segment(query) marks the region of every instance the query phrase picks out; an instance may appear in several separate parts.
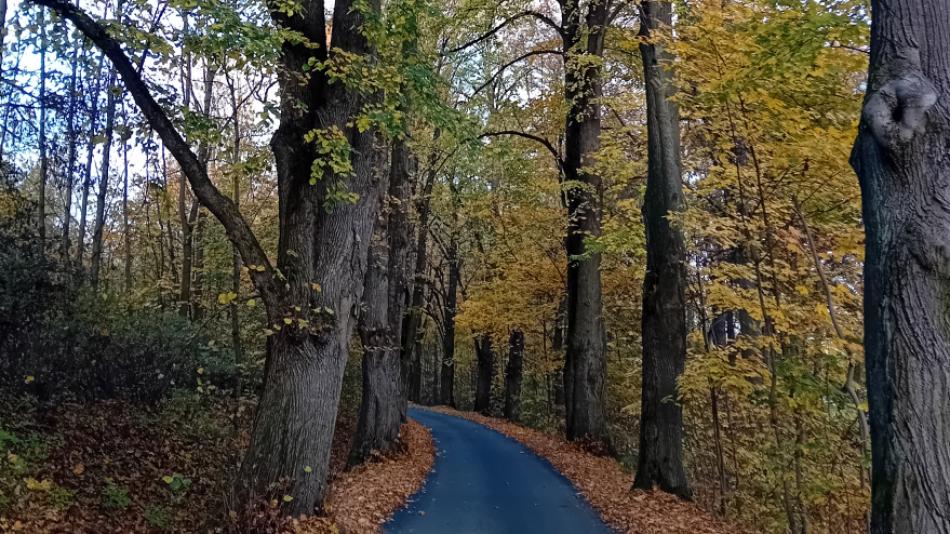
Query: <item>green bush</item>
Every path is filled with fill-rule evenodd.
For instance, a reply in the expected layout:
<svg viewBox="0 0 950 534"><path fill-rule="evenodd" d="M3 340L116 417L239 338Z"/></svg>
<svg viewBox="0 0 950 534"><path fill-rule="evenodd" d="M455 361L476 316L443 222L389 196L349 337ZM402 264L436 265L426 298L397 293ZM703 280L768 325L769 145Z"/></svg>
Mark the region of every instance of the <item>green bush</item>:
<svg viewBox="0 0 950 534"><path fill-rule="evenodd" d="M201 324L181 316L173 306L151 302L134 302L110 293L94 291L74 265L51 253L44 254L35 235L35 224L31 224L33 206L0 175L0 339L0 392L29 392L42 401L67 396L81 400L120 398L156 402L178 388L216 390L215 382L236 383L237 369L229 350L218 350ZM199 378L199 368L206 374Z"/></svg>
<svg viewBox="0 0 950 534"><path fill-rule="evenodd" d="M199 382L199 371L206 367L221 367L217 351L209 347L205 336L199 327L176 313L148 307L131 308L112 297L100 297L82 293L53 313L46 313L44 319L34 326L34 335L42 340L33 348L5 358L6 363L0 373L8 384L21 386L44 400L64 393L82 399L124 398L154 402L168 395L171 390L196 387ZM226 375L218 369L218 376Z"/></svg>

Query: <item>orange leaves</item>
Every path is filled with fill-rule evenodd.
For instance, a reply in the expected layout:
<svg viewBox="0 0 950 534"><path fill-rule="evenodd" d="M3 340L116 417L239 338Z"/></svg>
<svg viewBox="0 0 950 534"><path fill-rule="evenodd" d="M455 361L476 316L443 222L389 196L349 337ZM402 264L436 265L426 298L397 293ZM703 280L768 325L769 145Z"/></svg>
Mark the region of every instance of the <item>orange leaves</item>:
<svg viewBox="0 0 950 534"><path fill-rule="evenodd" d="M294 532L300 534L330 534L338 532L357 534L371 534L379 532L381 525L420 488L433 464L435 451L431 436L426 429L413 420L403 426L400 434L406 450L391 457L382 457L349 471L340 472L333 478L326 504L329 518L317 518L296 524Z"/></svg>

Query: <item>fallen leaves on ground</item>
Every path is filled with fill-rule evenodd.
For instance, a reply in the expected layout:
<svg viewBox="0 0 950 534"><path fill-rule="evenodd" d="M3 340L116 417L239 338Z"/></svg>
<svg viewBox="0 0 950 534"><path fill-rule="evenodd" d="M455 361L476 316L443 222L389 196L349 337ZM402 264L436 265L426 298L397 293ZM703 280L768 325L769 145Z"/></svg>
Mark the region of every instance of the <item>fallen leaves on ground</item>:
<svg viewBox="0 0 950 534"><path fill-rule="evenodd" d="M0 532L84 534L128 534L170 532L194 533L221 532L225 523L224 497L247 444L254 406L253 399L201 399L192 397L167 400L156 407L118 401L103 401L81 404L68 402L49 409L38 409L35 404L9 403L0 398L0 452L0 496ZM348 471L343 468L355 428L355 414L340 414L334 434L326 517L287 521L281 531L305 534L340 533L376 533L380 525L421 486L433 462L434 448L428 431L413 421L402 427L403 451Z"/></svg>
<svg viewBox="0 0 950 534"><path fill-rule="evenodd" d="M401 451L390 456L385 456L347 471L338 472L332 479L326 506L329 518L318 518L298 523L295 530L300 534L319 534L335 532L350 534L372 534L380 531L381 527L422 485L433 464L435 451L430 432L415 421L410 421L402 426L400 435L403 446Z"/></svg>
<svg viewBox="0 0 950 534"><path fill-rule="evenodd" d="M0 426L17 431L8 446L30 452L30 459L6 474L12 490L0 518L0 531L17 531L32 534L55 533L86 533L203 532L212 530L214 517L223 517L223 495L246 439L244 430L249 424L252 407L239 401L173 399L154 407L117 401L63 404L45 409L34 406L17 414L4 406L0 413Z"/></svg>
<svg viewBox="0 0 950 534"><path fill-rule="evenodd" d="M582 496L597 510L605 522L619 531L631 534L734 534L744 532L741 528L729 525L697 506L660 491L631 491L632 478L614 458L593 455L576 445L541 432L502 420L470 412L462 412L442 407L429 409L470 420L495 430L517 441L548 462L571 482Z"/></svg>

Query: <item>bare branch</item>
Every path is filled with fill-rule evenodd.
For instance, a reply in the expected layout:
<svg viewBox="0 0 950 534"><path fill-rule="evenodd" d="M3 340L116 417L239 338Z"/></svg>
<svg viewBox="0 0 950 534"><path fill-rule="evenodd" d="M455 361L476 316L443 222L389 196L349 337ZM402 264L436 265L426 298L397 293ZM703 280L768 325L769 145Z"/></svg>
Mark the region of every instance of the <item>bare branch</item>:
<svg viewBox="0 0 950 534"><path fill-rule="evenodd" d="M496 80L506 69L519 62L530 57L549 54L563 55L563 52L559 50L534 50L523 54L501 66L492 76L477 88L473 92L468 98L471 98L475 96Z"/></svg>
<svg viewBox="0 0 950 534"><path fill-rule="evenodd" d="M559 173L563 176L564 163L559 153L553 144L545 138L532 134L516 130L503 130L501 131L485 132L478 136L479 139L503 136L513 136L528 139L536 142L542 145L554 158L558 167Z"/></svg>
<svg viewBox="0 0 950 534"><path fill-rule="evenodd" d="M563 28L552 19L538 12L531 10L525 10L505 20L485 33L463 44L439 54L444 55L454 54L481 42L496 34L501 30L512 23L522 18L528 17L532 17L537 19L556 31L559 35L563 36Z"/></svg>

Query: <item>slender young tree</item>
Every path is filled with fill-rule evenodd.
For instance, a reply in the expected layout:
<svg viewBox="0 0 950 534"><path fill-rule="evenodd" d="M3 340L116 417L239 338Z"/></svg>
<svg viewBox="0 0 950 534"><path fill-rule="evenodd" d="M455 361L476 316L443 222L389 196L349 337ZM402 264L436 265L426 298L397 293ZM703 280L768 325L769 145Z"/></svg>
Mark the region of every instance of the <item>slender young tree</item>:
<svg viewBox="0 0 950 534"><path fill-rule="evenodd" d="M638 464L634 487L644 489L658 488L687 499L690 495L682 459L683 418L681 405L677 400L677 380L684 370L686 353L686 249L683 231L669 218L684 209L681 170L679 112L671 98L675 87L667 65L670 55L657 40L660 32L668 32L672 24L672 7L670 2L644 1L641 5L640 49L643 63L647 102L648 172L643 214L646 237L647 264L643 290L642 332L643 354L643 382Z"/></svg>
<svg viewBox="0 0 950 534"><path fill-rule="evenodd" d="M62 241L62 251L61 255L63 259L69 259L73 196L75 184L75 171L77 154L78 134L76 127L76 116L79 105L77 91L79 68L79 51L81 47L81 41L74 43L72 49L70 77L68 83L66 133L68 138L67 159L65 168L64 191L64 211Z"/></svg>
<svg viewBox="0 0 950 534"><path fill-rule="evenodd" d="M45 252L46 228L47 219L46 210L46 200L49 169L47 139L47 80L48 76L47 67L47 53L48 43L46 23L45 19L46 9L41 7L38 14L38 22L40 34L40 73L38 143L40 163L40 175L38 201L38 236L40 243L40 250Z"/></svg>
<svg viewBox="0 0 950 534"><path fill-rule="evenodd" d="M950 291L950 159L946 158L950 139L950 0L873 0L869 78L858 135L851 160L859 178L866 231L864 326L872 452L872 510L870 531L875 534L910 533L950 533L950 323L946 320Z"/></svg>
<svg viewBox="0 0 950 534"><path fill-rule="evenodd" d="M114 134L114 124L118 97L115 90L116 78L115 69L109 69L109 74L105 85L107 93L104 139L98 189L96 197L96 209L93 227L93 236L91 253L90 282L93 287L98 287L103 257L103 238L106 219L106 206L110 176L111 151Z"/></svg>

